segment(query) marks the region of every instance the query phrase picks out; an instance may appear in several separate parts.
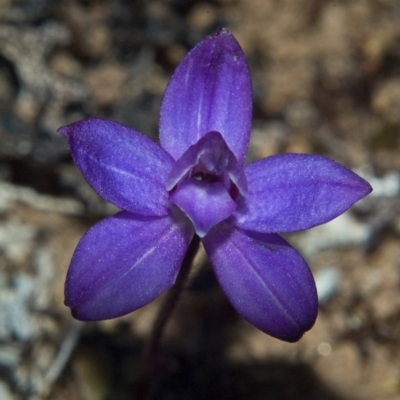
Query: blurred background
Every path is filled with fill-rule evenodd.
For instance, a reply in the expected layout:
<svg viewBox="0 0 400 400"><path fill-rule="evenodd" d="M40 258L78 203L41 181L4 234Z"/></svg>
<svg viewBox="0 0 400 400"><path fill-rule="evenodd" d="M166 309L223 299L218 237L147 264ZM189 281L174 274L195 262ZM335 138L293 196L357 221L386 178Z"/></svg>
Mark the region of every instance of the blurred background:
<svg viewBox="0 0 400 400"><path fill-rule="evenodd" d="M164 365L154 379L147 399L298 399L303 400L400 399L400 0L212 0L208 1L72 0L0 0L0 400L40 399L63 400L134 400L141 350L159 306L160 299L127 317L100 323L80 324L73 320L63 302L63 283L73 250L82 234L96 221L117 211L93 193L72 163L65 141L56 131L59 126L92 116L109 118L131 126L157 140L159 107L168 78L187 51L219 27L226 27L237 37L248 59L253 83L254 121L248 161L280 152L304 152L328 155L364 176L373 185L375 192L337 220L327 225L287 237L304 255L316 277L321 305L317 325L296 344L287 344L264 335L237 316L221 292L203 255L198 256L198 265L165 334L163 345Z"/></svg>

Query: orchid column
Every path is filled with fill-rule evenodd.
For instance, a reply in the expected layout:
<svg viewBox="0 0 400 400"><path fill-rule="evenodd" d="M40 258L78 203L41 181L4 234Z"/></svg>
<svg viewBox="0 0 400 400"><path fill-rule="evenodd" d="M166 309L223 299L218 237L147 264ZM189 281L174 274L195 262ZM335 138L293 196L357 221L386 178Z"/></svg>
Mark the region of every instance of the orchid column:
<svg viewBox="0 0 400 400"><path fill-rule="evenodd" d="M118 317L142 307L173 286L192 238L196 235L201 238L220 285L232 304L243 317L265 333L289 342L297 341L315 322L318 306L314 280L306 263L297 251L277 234L307 229L326 222L338 216L371 191L370 185L354 173L332 160L318 155L298 154L275 155L244 166L251 128L252 106L251 83L246 60L238 43L228 31L221 29L214 36L206 38L191 51L177 68L167 87L161 108L160 125L160 146L138 132L112 121L96 119L74 123L59 130L68 140L73 158L88 182L100 195L123 211L98 223L87 232L78 244L68 272L65 288L65 301L76 319L91 321Z"/></svg>

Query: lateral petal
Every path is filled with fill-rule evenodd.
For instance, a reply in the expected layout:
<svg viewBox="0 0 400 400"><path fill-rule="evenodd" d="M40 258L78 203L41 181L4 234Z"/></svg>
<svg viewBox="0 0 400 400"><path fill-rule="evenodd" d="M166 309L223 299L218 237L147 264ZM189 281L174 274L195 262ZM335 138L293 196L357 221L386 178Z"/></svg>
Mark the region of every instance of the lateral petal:
<svg viewBox="0 0 400 400"><path fill-rule="evenodd" d="M245 166L245 172L248 184L248 196L237 199L238 207L233 216L232 223L242 229L263 232L290 232L307 229L327 222L341 214L349 208L356 202L368 194L372 189L368 183L356 174L335 161L322 156L307 154L284 154L265 158Z"/></svg>
<svg viewBox="0 0 400 400"><path fill-rule="evenodd" d="M304 333L312 327L317 316L318 304L315 284L309 268L298 252L282 239L278 235L240 231L226 223L221 223L212 230L203 240L204 247L209 257L220 285L236 310L248 321L264 332L279 339L290 342L294 342L300 339Z"/></svg>
<svg viewBox="0 0 400 400"><path fill-rule="evenodd" d="M138 217L126 212L121 212L100 222L91 228L80 241L73 256L65 284L65 304L71 308L72 314L76 319L87 321L101 320L119 317L135 310L147 304L173 285L193 234L193 229L189 221L177 210L180 216L148 217Z"/></svg>
<svg viewBox="0 0 400 400"><path fill-rule="evenodd" d="M168 84L161 107L160 122L160 143L176 160L192 145L208 132L213 131L220 132L239 162L243 162L247 149L251 127L252 109L252 98L250 77L246 60L238 42L228 31L221 29L214 36L206 38L192 49L176 69Z"/></svg>
<svg viewBox="0 0 400 400"><path fill-rule="evenodd" d="M167 152L147 137L121 124L112 121L92 118L86 121L80 121L58 129L68 140L73 159L92 188L102 197L119 208L142 215L153 216L167 215L167 201L168 195L165 185L173 160Z"/></svg>

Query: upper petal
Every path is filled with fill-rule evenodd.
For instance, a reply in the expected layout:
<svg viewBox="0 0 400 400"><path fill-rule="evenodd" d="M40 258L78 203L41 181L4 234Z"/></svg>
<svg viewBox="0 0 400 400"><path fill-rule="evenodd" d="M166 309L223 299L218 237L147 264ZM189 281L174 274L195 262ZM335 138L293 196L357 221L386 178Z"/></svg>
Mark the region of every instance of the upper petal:
<svg viewBox="0 0 400 400"><path fill-rule="evenodd" d="M356 174L338 163L323 156L304 154L283 154L269 157L244 166L248 184L248 195L237 200L238 207L233 216L232 223L243 229L262 232L289 232L306 229L325 223L341 214L372 190L371 186Z"/></svg>
<svg viewBox="0 0 400 400"><path fill-rule="evenodd" d="M250 77L245 57L239 45L233 36L228 31L221 29L216 35L206 38L190 51L177 68L170 80L165 93L161 109L160 122L160 141L162 146L177 160L190 145L195 144L202 136L211 131L217 131L221 133L229 147L241 163L244 159L247 149L251 127L252 109L252 98Z"/></svg>
<svg viewBox="0 0 400 400"><path fill-rule="evenodd" d="M209 257L218 280L222 288L236 310L247 320L265 333L285 341L294 342L300 339L304 333L312 327L317 316L318 304L315 284L309 268L297 251L277 235L272 234L243 232L225 223L215 226L203 240L204 247Z"/></svg>
<svg viewBox="0 0 400 400"><path fill-rule="evenodd" d="M173 163L171 156L162 148L145 136L123 125L112 121L99 119L90 119L86 121L80 121L58 129L68 139L72 155L75 162L88 182L98 194L111 203L120 208L142 215L167 215L167 194L165 186L166 180Z"/></svg>
<svg viewBox="0 0 400 400"><path fill-rule="evenodd" d="M71 308L73 316L80 320L93 321L119 317L135 310L147 304L173 285L193 234L193 229L185 217L178 218L169 216L161 217L144 217L138 218L127 212L122 212L98 223L87 232L80 241L73 256L65 284L65 304Z"/></svg>

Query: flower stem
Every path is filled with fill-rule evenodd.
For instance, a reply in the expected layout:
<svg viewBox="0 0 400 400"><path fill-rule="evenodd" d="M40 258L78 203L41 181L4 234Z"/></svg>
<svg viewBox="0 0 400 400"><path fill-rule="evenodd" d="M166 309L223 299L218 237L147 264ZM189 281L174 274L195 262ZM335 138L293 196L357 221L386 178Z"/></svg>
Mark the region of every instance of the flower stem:
<svg viewBox="0 0 400 400"><path fill-rule="evenodd" d="M200 243L200 238L195 234L190 244L174 285L167 294L162 304L157 316L151 332L143 350L142 369L137 381L135 399L143 399L150 385L151 380L159 366L160 359L159 354L160 343L164 329L174 310L180 295L188 277L194 259L198 251Z"/></svg>

